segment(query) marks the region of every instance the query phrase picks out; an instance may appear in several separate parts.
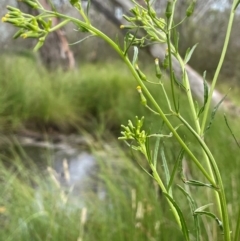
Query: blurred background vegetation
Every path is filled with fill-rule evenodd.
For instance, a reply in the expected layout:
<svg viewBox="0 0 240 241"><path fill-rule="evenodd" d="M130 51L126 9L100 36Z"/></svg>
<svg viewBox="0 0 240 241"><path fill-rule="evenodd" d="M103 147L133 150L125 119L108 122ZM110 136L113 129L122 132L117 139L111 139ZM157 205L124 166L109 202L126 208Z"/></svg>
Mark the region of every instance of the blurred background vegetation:
<svg viewBox="0 0 240 241"><path fill-rule="evenodd" d="M132 154L123 144L116 141L120 131L120 125L137 116L146 116L146 126L149 132L158 132L162 125L156 117L148 112L140 103L135 82L130 73L112 50L103 41L93 37L70 47L74 54L76 63L74 69L70 71L58 64L49 70L40 53L31 53L35 40L11 40L14 30L10 25L0 23L1 38L0 43L0 135L1 139L0 198L0 237L4 240L49 240L57 241L66 240L110 240L118 241L135 240L182 240L181 233L171 219L171 215L166 202L152 180L142 171L138 164L145 165L141 156L136 153ZM51 175L45 171L47 165L53 165L51 155L46 158L45 169L39 172L39 163L35 163L27 154L21 144L14 142L11 138L25 130L29 130L43 134L49 138L53 133L69 135L75 133L92 137L86 148L96 159L97 167L94 188L87 190L82 197L70 195L70 189L54 182ZM198 1L195 16L179 26L180 38L180 51L183 55L188 47L199 43L189 64L200 74L206 70L210 82L217 65L223 44L229 11L229 2L225 0L211 1ZM224 174L223 178L227 188L227 198L229 202L229 213L234 227L239 198L239 191L238 181L240 173L239 150L228 129L221 112L217 116L210 130L206 136L206 140L214 154L221 170ZM237 14L226 59L221 73L218 88L225 94L232 87L229 98L239 105L240 52L239 29L240 14ZM92 4L90 16L94 25L113 38L123 38L118 28ZM154 59L144 50L140 50L140 65L150 78L154 80ZM167 158L172 168L180 150L179 144L168 138L164 143ZM213 229L209 228L210 220L203 219L201 225L205 227L201 240L221 240L216 224ZM65 28L68 43L73 43L87 36L75 31L73 25ZM104 1L103 5L113 12L116 18L120 18L123 10L113 1ZM239 140L239 116L226 114L236 137ZM176 22L182 19L188 5L187 1L179 0L176 15ZM185 129L179 129L180 135L185 136L197 157L202 155L194 145L194 140ZM55 1L58 10L77 16L69 7L68 1ZM203 197L199 189L191 189L192 193L197 196L198 204L203 206L210 198L210 194ZM185 106L186 100L179 90L180 108L184 117L188 118L188 110ZM163 100L161 91L150 85L149 87L158 101L162 101L163 109L168 110ZM192 217L186 201L177 191L176 198L181 200L181 206L186 209L186 216L190 221ZM198 174L186 158L187 175L198 180ZM1 1L0 6L1 17L5 14L7 4L18 5L17 1ZM155 6L159 15L164 11L166 1L156 1ZM105 198L100 198L98 190L104 188ZM165 74L164 82L168 92L168 78ZM83 219L85 207L87 211L87 219ZM163 175L161 164L159 164L159 172ZM168 130L163 127L163 131L168 134ZM182 185L179 177L176 182ZM10 136L10 142L4 140ZM87 181L92 182L92 176ZM190 224L189 229L193 231Z"/></svg>

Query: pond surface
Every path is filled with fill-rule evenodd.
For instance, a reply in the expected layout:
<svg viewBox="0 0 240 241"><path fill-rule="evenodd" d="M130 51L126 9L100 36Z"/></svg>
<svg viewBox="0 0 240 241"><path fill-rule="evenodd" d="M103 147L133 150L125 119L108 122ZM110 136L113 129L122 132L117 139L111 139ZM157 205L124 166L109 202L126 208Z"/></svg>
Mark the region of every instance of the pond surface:
<svg viewBox="0 0 240 241"><path fill-rule="evenodd" d="M98 192L97 183L97 177L96 173L97 169L97 162L95 157L90 153L88 140L80 136L74 136L76 135L68 137L63 135L57 142L40 140L36 140L36 138L22 137L17 138L18 145L14 148L14 152L22 158L20 159L30 160L36 165L40 172L45 173L55 178L59 185L67 190L70 190L73 195L81 196L85 192L90 190L93 191ZM104 196L104 191L100 191L99 194L100 198ZM30 164L28 168L32 168Z"/></svg>

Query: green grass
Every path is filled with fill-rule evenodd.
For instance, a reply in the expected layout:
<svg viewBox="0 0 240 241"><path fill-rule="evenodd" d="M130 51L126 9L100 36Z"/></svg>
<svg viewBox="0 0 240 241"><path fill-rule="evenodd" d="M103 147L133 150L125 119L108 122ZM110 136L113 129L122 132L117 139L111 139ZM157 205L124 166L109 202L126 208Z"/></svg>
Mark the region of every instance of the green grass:
<svg viewBox="0 0 240 241"><path fill-rule="evenodd" d="M102 144L100 148L106 152L103 156L94 147L92 151L99 163L98 188L105 187L107 195L103 200L97 198L96 193L90 191L85 195L88 218L83 227L80 223L81 200L69 198L68 202L64 203L61 196L61 192L54 184L46 173L39 174L38 166L29 161L31 168L27 169L23 160L17 154L12 158L2 157L0 172L0 236L2 240L13 240L26 241L31 240L76 241L79 235L85 240L123 241L130 240L182 240L181 232L173 221L166 201L156 189L152 180L142 171L137 162L147 168L145 161L138 153L134 153L134 158L120 143L116 144L109 133L119 137L120 124L126 124L128 119L133 119L135 115L141 116L145 114L147 130L152 133L159 131L162 125L161 120L142 106L136 88L136 83L123 65L117 62L113 64L107 64L83 65L73 72L68 73L58 70L52 73L48 73L32 59L22 57L2 56L0 70L0 129L3 134L18 130L24 127L42 131L51 127L63 132L85 129L95 136L100 136L101 140L114 143L110 149L105 150ZM240 164L239 150L224 122L223 113L219 113L206 136L206 141L213 152L222 173L228 201L231 220L234 229L236 222L236 214L238 209L239 191L238 181L240 174ZM169 138L164 140L166 155L172 169L181 148L176 142ZM202 195L201 189L190 188L191 192L198 201L198 206L212 202L209 193ZM203 155L195 145L195 139L181 126L178 132L187 139L188 144L197 156ZM191 224L191 214L185 198L178 190L175 197L186 212L190 231L193 232ZM163 104L163 109L167 112L167 106L161 89L155 85L150 87L157 100ZM183 116L190 119L186 100L179 91L180 107ZM229 117L229 122L238 140L240 135L238 117ZM188 161L189 174L194 179L202 181L202 177ZM210 231L212 240L221 240L221 236L216 236L217 225L215 229ZM140 218L136 217L138 205L143 207L144 213ZM132 192L136 192L136 198L135 205L132 204ZM183 185L178 175L174 183ZM158 163L159 171L163 176L162 163ZM202 234L203 240L207 240L207 235L205 230ZM210 221L206 218L202 224L207 226ZM163 132L169 134L168 130L164 127ZM168 91L168 80L165 80L166 87ZM155 77L150 74L152 82ZM146 71L151 72L150 66ZM176 126L180 123L176 120Z"/></svg>

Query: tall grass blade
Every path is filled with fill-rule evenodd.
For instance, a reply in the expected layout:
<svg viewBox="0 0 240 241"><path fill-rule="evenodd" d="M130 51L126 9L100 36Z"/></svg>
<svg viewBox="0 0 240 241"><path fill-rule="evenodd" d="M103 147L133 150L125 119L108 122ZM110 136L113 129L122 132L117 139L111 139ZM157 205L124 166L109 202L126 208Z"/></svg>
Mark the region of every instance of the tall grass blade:
<svg viewBox="0 0 240 241"><path fill-rule="evenodd" d="M180 164L182 161L184 154L184 149L182 148L177 158L177 162L176 160L173 170L171 174L170 179L167 185L167 189L168 191L171 187L175 177L177 171L180 165Z"/></svg>
<svg viewBox="0 0 240 241"><path fill-rule="evenodd" d="M224 113L224 116L225 122L230 132L236 143L239 148L240 148L240 145L235 136L231 128L230 127L230 126L227 119L226 115Z"/></svg>
<svg viewBox="0 0 240 241"><path fill-rule="evenodd" d="M197 208L196 204L194 200L188 192L183 188L179 185L177 185L182 193L186 196L189 202L190 206L194 221L195 231L196 237L196 241L200 241L200 226L199 219L198 215L194 215L194 212Z"/></svg>
<svg viewBox="0 0 240 241"><path fill-rule="evenodd" d="M182 232L186 241L189 241L189 232L187 227L186 222L183 215L181 210L180 208L174 200L170 195L164 192L165 193L163 193L172 204L175 208L178 214L181 224L182 228Z"/></svg>
<svg viewBox="0 0 240 241"><path fill-rule="evenodd" d="M164 145L162 142L162 145L160 147L160 155L162 160L164 172L166 177L166 184L167 186L170 180L170 174L166 158L164 149ZM172 192L171 186L168 191L169 191L168 194L172 197L173 197Z"/></svg>
<svg viewBox="0 0 240 241"><path fill-rule="evenodd" d="M198 118L201 114L201 112L202 114L205 108L206 103L207 105L208 97L208 91L209 93L208 89L208 85L206 79L206 71L204 71L203 76L204 92L204 101L203 105L200 109L198 113Z"/></svg>
<svg viewBox="0 0 240 241"><path fill-rule="evenodd" d="M240 239L240 204L239 206L238 215L237 219L236 228L234 236L234 241L239 241Z"/></svg>

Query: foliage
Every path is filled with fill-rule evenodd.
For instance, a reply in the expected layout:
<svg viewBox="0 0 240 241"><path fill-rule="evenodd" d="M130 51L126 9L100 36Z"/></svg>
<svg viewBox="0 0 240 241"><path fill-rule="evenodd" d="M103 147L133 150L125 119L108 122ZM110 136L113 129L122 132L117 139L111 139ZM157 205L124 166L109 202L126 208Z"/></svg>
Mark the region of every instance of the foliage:
<svg viewBox="0 0 240 241"><path fill-rule="evenodd" d="M211 126L220 103L213 109L208 125L207 123L208 117L211 111L210 106L213 93L226 52L229 40L236 8L239 4L238 0L233 1L225 40L221 55L210 90L205 88L203 105L201 109L195 106L194 100L191 94L189 81L185 66L190 59L196 46L187 49L185 57L181 58L178 49L179 38L176 27L193 14L196 1L191 1L186 11L186 16L180 23L174 24L173 18L175 10L176 0L168 0L164 18L159 18L151 5L152 1L146 0L146 6L142 6L134 1L134 7L130 10L133 16L124 16L129 24L121 27L132 31L126 34L123 45L116 43L102 32L92 26L88 14L89 5L85 12L80 1L69 1L80 13L82 20L53 11L45 10L38 1L25 0L25 2L34 8L43 12L37 16L27 15L12 7L8 6L9 13L2 20L20 28L14 37L32 37L37 38L38 42L34 49L36 52L43 44L48 34L70 22L74 23L79 31L88 32L105 40L121 57L138 83L137 89L142 104L152 113L158 117L171 133L166 136L160 126L157 133L142 131L143 119L138 119L135 126L130 120L127 126L122 126L124 130L122 139L126 141L130 148L141 152L147 161L148 169L142 167L158 184L171 210L173 217L185 240L189 240L192 234L197 241L201 239L200 215L211 217L215 221L214 226L218 228L217 240L221 237L226 241L232 240L229 215L227 207L226 192L227 188L224 184L218 163L205 139L206 134ZM138 67L138 48L154 42L167 44L166 54L161 67L170 72L170 95L166 92L161 77L161 70L158 60L155 60L155 66L157 81L149 81L149 77ZM207 194L209 189L214 203L214 208L209 211L204 210L210 206L208 202L199 207L195 198L187 187L181 189L184 195L189 201L191 205L190 212L194 221L194 230L190 233L189 229L190 221L184 216L185 209L181 207L176 190L173 186L173 182L176 178L176 169L180 169L181 180L190 187L203 188ZM181 148L179 154L175 160L174 168L170 169L161 140L173 136ZM177 96L179 89L176 88L176 82L186 96L190 111L191 119L183 116ZM146 83L158 86L163 93L163 97L167 103L168 113L163 110L162 102L157 102ZM186 176L182 165L185 156L195 167L196 179ZM177 80L173 71L172 62L172 57L176 58L182 71L182 81ZM199 152L195 154L195 148L188 144L187 136L181 136L179 131L183 126L187 129L186 133L190 133L194 139L194 144ZM159 163L158 153L159 149L164 168L165 179L158 169ZM61 18L62 22L55 26L51 25L51 17ZM145 29L146 35L142 38L138 38L137 33L139 28ZM132 46L134 50L133 60L129 60L129 50ZM156 141L153 147L151 142L153 137ZM172 119L177 120L181 123L177 125ZM237 235L233 239L238 240Z"/></svg>

